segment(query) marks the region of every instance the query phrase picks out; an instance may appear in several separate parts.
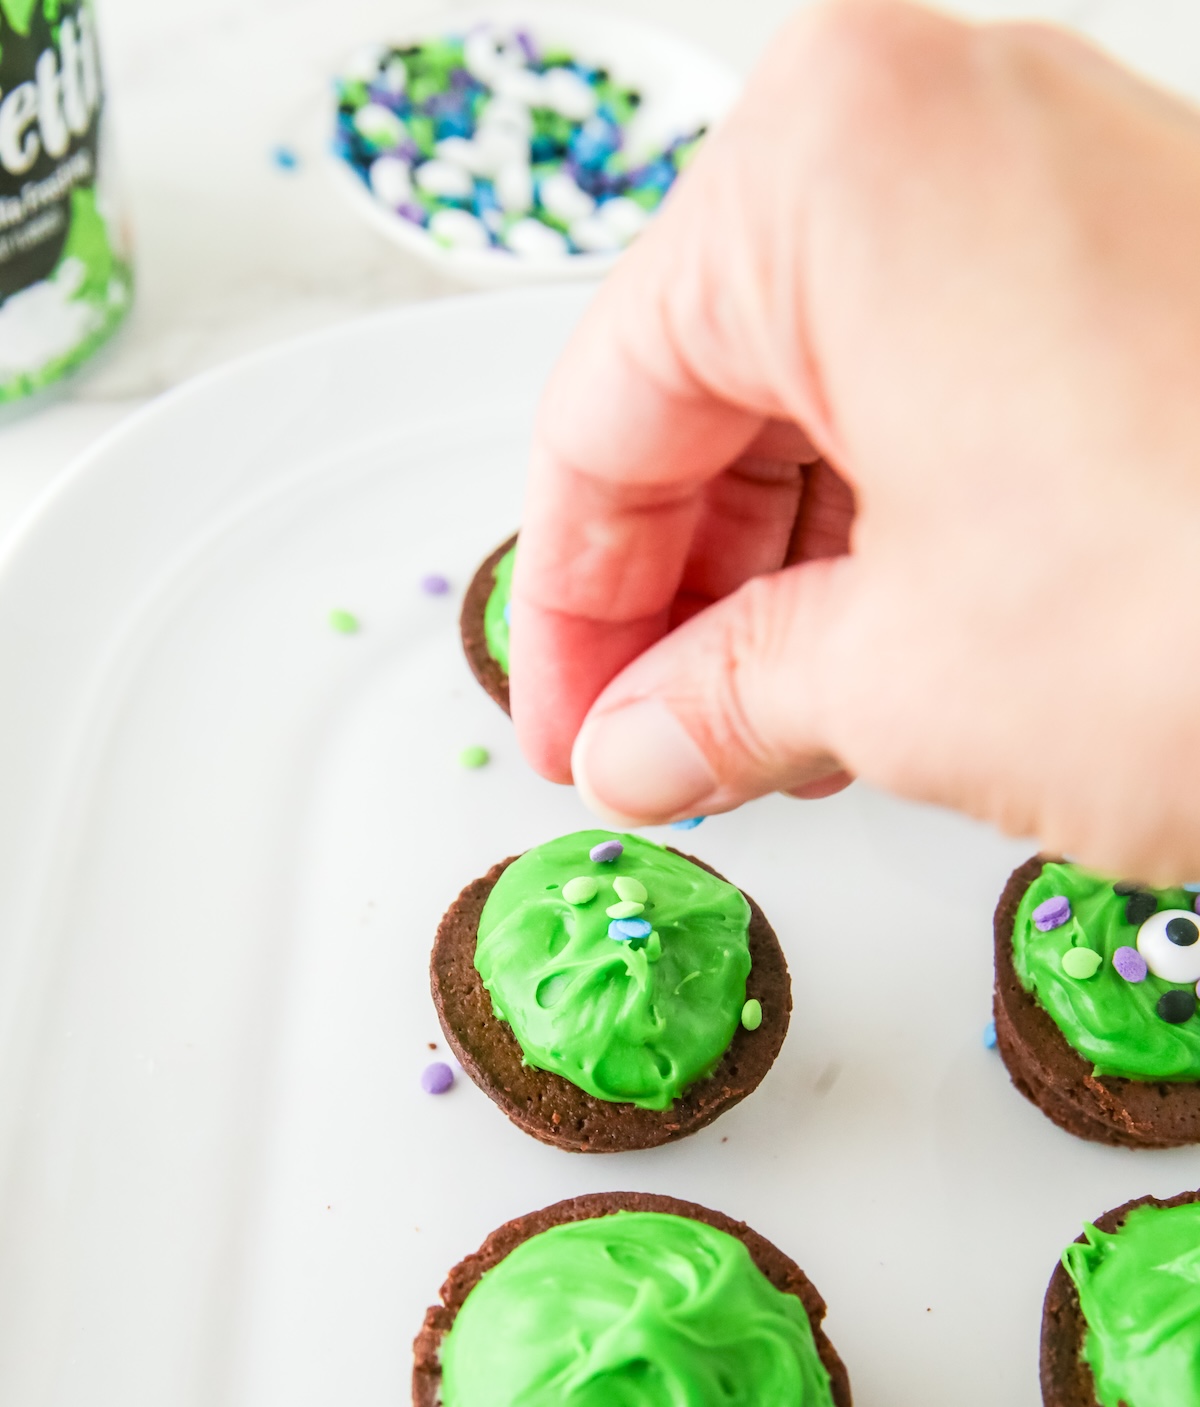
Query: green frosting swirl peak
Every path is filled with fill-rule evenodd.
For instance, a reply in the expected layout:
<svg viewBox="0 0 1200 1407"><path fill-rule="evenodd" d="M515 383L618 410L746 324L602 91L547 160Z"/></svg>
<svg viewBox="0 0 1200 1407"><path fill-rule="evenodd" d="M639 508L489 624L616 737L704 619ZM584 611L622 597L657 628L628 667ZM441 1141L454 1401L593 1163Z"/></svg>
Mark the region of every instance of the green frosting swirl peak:
<svg viewBox="0 0 1200 1407"><path fill-rule="evenodd" d="M1083 1354L1092 1371L1097 1402L1107 1407L1200 1407L1200 1204L1190 1203L1168 1208L1147 1204L1134 1208L1116 1233L1105 1233L1090 1225L1085 1228L1085 1241L1066 1248L1062 1261L1078 1292L1081 1309L1087 1325Z"/></svg>
<svg viewBox="0 0 1200 1407"><path fill-rule="evenodd" d="M484 634L489 653L507 674L509 670L509 649L510 633L506 610L511 598L511 589L516 550L515 544L499 561L494 568L495 585L485 605L484 618Z"/></svg>
<svg viewBox="0 0 1200 1407"><path fill-rule="evenodd" d="M485 903L478 930L475 964L498 1017L510 1025L528 1064L560 1075L599 1099L666 1110L690 1084L712 1073L739 1027L750 965L748 901L736 887L644 838L596 830L574 833L525 852L503 872ZM612 882L623 876L637 881L647 892L641 919L653 926L650 936L627 943L610 937L608 909L623 903ZM564 887L577 878L595 878L598 892L584 903L571 904L564 896ZM593 846L619 838L625 850L616 862L592 862L588 855Z"/></svg>
<svg viewBox="0 0 1200 1407"><path fill-rule="evenodd" d="M551 1228L522 1243L480 1279L463 1303L442 1346L443 1407L833 1407L830 1379L817 1353L809 1320L799 1299L776 1289L755 1265L744 1244L731 1235L689 1218L652 1212L620 1212Z"/></svg>
<svg viewBox="0 0 1200 1407"><path fill-rule="evenodd" d="M1192 990L1189 984L1170 983L1151 975L1139 983L1129 983L1114 968L1111 960L1120 946L1136 947L1138 927L1125 920L1126 899L1113 893L1112 880L1066 862L1045 864L1040 876L1029 886L1018 908L1013 931L1013 964L1019 980L1049 1014L1071 1046L1094 1066L1094 1075L1153 1081L1200 1081L1200 1018L1173 1025L1159 1017L1155 1006L1164 992L1174 989ZM1038 930L1032 921L1033 910L1046 899L1059 895L1069 898L1072 914L1067 923L1046 933ZM1090 947L1102 958L1095 975L1081 980L1063 970L1062 955L1072 947ZM1192 895L1181 888L1156 890L1160 909L1192 909Z"/></svg>

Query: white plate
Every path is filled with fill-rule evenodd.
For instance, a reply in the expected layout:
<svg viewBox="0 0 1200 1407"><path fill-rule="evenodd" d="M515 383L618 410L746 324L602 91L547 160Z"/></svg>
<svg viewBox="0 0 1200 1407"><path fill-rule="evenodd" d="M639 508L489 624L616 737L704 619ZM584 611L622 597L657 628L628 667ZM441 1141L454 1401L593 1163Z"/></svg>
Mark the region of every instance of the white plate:
<svg viewBox="0 0 1200 1407"><path fill-rule="evenodd" d="M563 48L585 62L607 67L619 82L639 90L645 99L629 135L635 150L661 150L672 138L718 121L732 105L741 86L735 70L674 32L611 12L564 5L553 0L497 0L490 4L405 27L403 33L378 35L380 42L402 44L465 31L484 22L529 30L545 48ZM331 156L340 187L362 216L391 241L441 271L477 288L601 277L615 262L617 254L572 254L557 258L521 258L498 249L474 250L445 248L421 227L392 212L375 198L346 162Z"/></svg>
<svg viewBox="0 0 1200 1407"><path fill-rule="evenodd" d="M471 681L457 647L456 600L421 596L420 574L443 569L462 587L478 559L515 526L534 396L586 295L545 289L398 310L236 365L168 396L105 441L29 521L0 566L0 1402L18 1407L404 1407L411 1340L447 1269L499 1222L572 1193L621 1187L675 1193L747 1218L803 1264L830 1303L829 1331L848 1364L860 1407L1035 1407L1039 1301L1058 1252L1087 1217L1138 1192L1171 1193L1198 1183L1196 1153L1134 1153L1088 1147L1060 1133L1012 1092L997 1057L979 1044L990 1001L989 911L1009 867L1025 852L963 821L858 789L808 806L776 798L708 822L685 842L760 899L790 955L797 1007L784 1053L757 1093L708 1130L671 1148L609 1158L559 1154L520 1134L464 1079L443 1099L423 1095L417 1080L439 1035L425 976L432 930L449 899L496 858L588 822L573 793L538 781L517 756L507 721ZM495 752L489 769L461 771L456 751L478 741ZM327 626L332 606L357 611L365 629L347 639Z"/></svg>

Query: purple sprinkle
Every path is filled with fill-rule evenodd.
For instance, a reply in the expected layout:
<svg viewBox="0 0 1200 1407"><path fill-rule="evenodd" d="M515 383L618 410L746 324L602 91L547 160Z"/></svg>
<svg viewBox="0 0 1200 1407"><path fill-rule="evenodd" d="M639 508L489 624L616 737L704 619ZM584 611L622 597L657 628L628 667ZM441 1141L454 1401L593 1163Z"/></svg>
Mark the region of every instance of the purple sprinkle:
<svg viewBox="0 0 1200 1407"><path fill-rule="evenodd" d="M589 857L593 862L602 863L609 863L614 862L623 854L624 846L619 840L609 840L598 844L590 850Z"/></svg>
<svg viewBox="0 0 1200 1407"><path fill-rule="evenodd" d="M448 1092L454 1083L454 1074L450 1066L443 1062L433 1062L424 1069L421 1076L421 1086L424 1091L433 1095L440 1095Z"/></svg>
<svg viewBox="0 0 1200 1407"><path fill-rule="evenodd" d="M420 584L421 589L426 595L439 596L447 594L450 589L450 582L444 575L432 573L422 577Z"/></svg>
<svg viewBox="0 0 1200 1407"><path fill-rule="evenodd" d="M640 918L612 920L608 928L608 936L615 940L625 942L635 939L648 937L652 929L650 922Z"/></svg>
<svg viewBox="0 0 1200 1407"><path fill-rule="evenodd" d="M670 823L670 829L685 831L695 829L705 820L705 816L698 816L677 821Z"/></svg>
<svg viewBox="0 0 1200 1407"><path fill-rule="evenodd" d="M1057 895L1047 899L1036 907L1032 915L1033 922L1038 929L1044 932L1056 929L1068 922L1071 917L1071 908L1069 900L1065 896Z"/></svg>
<svg viewBox="0 0 1200 1407"><path fill-rule="evenodd" d="M1147 962L1136 948L1129 946L1122 946L1117 949L1112 958L1113 967L1122 978L1131 983L1139 983L1145 980L1148 974Z"/></svg>
<svg viewBox="0 0 1200 1407"><path fill-rule="evenodd" d="M1195 912L1200 913L1200 893L1197 893L1193 900L1193 908Z"/></svg>
<svg viewBox="0 0 1200 1407"><path fill-rule="evenodd" d="M515 31L514 37L525 57L528 64L536 64L539 60L539 54L531 36L525 29Z"/></svg>
<svg viewBox="0 0 1200 1407"><path fill-rule="evenodd" d="M405 202L396 207L396 214L413 223L424 225L427 217L425 211L418 205L409 202Z"/></svg>

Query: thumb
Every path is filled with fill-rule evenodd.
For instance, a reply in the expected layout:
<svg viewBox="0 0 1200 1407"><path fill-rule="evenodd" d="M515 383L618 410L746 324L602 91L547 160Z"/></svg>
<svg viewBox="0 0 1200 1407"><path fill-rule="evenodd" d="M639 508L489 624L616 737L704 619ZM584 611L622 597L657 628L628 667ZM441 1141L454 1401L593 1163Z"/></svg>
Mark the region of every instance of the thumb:
<svg viewBox="0 0 1200 1407"><path fill-rule="evenodd" d="M753 797L780 790L803 796L827 795L850 782L828 745L829 640L846 608L855 562L846 557L808 562L752 580L651 646L618 675L593 704L576 739L572 756L573 778L588 806L611 821L624 825L650 824L731 809Z"/></svg>

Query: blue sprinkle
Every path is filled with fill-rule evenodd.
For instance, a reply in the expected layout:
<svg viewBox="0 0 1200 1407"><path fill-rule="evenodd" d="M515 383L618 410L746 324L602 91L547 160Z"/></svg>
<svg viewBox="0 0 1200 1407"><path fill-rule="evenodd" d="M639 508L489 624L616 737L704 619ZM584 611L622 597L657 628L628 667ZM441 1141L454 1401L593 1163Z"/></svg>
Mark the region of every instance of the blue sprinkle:
<svg viewBox="0 0 1200 1407"><path fill-rule="evenodd" d="M1181 886L1185 891L1192 893L1200 893L1200 883L1188 883Z"/></svg>
<svg viewBox="0 0 1200 1407"><path fill-rule="evenodd" d="M995 1022L991 1021L985 1026L982 1035L982 1042L985 1048L990 1050L996 1048L997 1044L997 1038Z"/></svg>
<svg viewBox="0 0 1200 1407"><path fill-rule="evenodd" d="M505 604L503 611L503 618L506 624L511 625L512 602L509 602Z"/></svg>
<svg viewBox="0 0 1200 1407"><path fill-rule="evenodd" d="M617 941L625 942L635 939L648 937L653 928L650 922L641 918L611 920L607 936Z"/></svg>
<svg viewBox="0 0 1200 1407"><path fill-rule="evenodd" d="M297 169L301 162L295 151L288 147L280 145L275 147L271 153L271 159L276 166L282 170L291 171Z"/></svg>
<svg viewBox="0 0 1200 1407"><path fill-rule="evenodd" d="M703 816L689 818L680 820L670 823L670 829L686 831L694 829L700 825L706 818Z"/></svg>

